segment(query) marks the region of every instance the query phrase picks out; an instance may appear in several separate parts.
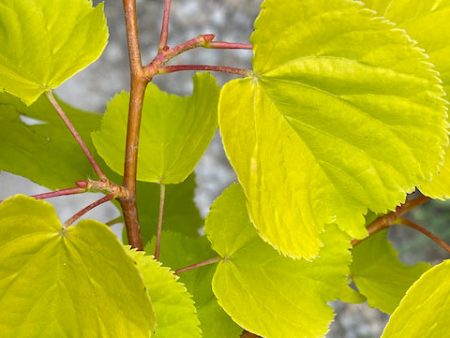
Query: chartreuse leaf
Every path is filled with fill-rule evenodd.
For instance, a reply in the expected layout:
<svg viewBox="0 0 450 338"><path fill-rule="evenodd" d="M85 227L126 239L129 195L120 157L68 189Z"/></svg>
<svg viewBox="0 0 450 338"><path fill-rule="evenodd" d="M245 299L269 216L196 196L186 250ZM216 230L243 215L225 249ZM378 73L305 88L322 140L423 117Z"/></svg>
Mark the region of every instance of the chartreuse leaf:
<svg viewBox="0 0 450 338"><path fill-rule="evenodd" d="M59 86L66 80L92 63L100 56L106 45L108 38L108 32L102 3L93 9L92 0L0 0L0 91L6 91L18 97L29 106L43 93Z"/></svg>
<svg viewBox="0 0 450 338"><path fill-rule="evenodd" d="M0 204L0 331L2 337L46 337L150 337L155 322L153 310L140 275L133 262L112 232L103 224L90 220L81 221L77 225L66 228L62 226L52 206L46 202L19 195L9 198Z"/></svg>
<svg viewBox="0 0 450 338"><path fill-rule="evenodd" d="M164 229L179 232L194 237L198 237L200 227L204 224L194 200L196 184L194 173L183 182L179 184L166 186L166 195L164 207ZM140 213L141 233L144 243L148 242L156 233L156 228L159 212L159 186L151 183L138 182L137 197L138 209Z"/></svg>
<svg viewBox="0 0 450 338"><path fill-rule="evenodd" d="M18 175L26 177L38 184L54 189L72 186L76 180L92 176L92 169L78 145L47 99L43 97L39 99L32 105L28 107L17 99L8 94L0 93L0 153L0 169ZM88 146L92 149L93 147L90 141L90 133L100 125L100 115L78 110L60 102L69 117ZM35 123L30 124L24 123L23 118L33 118Z"/></svg>
<svg viewBox="0 0 450 338"><path fill-rule="evenodd" d="M394 22L407 31L410 36L419 43L419 46L425 49L426 53L430 56L430 61L435 65L441 76L444 88L448 95L450 95L450 46L448 42L450 39L450 0L444 0L415 1L401 0L392 0L386 1L372 0L363 1L369 7L374 9L381 15ZM450 151L447 150L444 166L441 169L439 174L430 182L425 182L420 186L420 190L425 194L433 198L450 198Z"/></svg>
<svg viewBox="0 0 450 338"><path fill-rule="evenodd" d="M365 296L370 306L377 308L386 313L392 313L396 308L410 286L426 271L431 267L430 264L422 262L413 266L409 266L401 262L395 249L389 242L387 238L387 231L382 231L366 239L352 250L353 255L352 274L354 282L361 293Z"/></svg>
<svg viewBox="0 0 450 338"><path fill-rule="evenodd" d="M263 239L285 254L294 257L312 258L318 254L321 243L319 236L326 224L335 223L352 237L359 238L366 236L363 216L368 210L383 213L399 204L416 185L428 179L437 171L447 139L445 102L439 80L431 65L425 62L426 58L405 33L383 19L375 17L373 11L363 8L361 3L349 0L325 1L310 0L288 1L265 0L251 39L254 45L254 77L229 82L222 90L219 107L219 122L226 152L244 189L251 218Z"/></svg>
<svg viewBox="0 0 450 338"><path fill-rule="evenodd" d="M175 337L184 338L201 337L201 332L199 327L200 323L197 317L196 311L192 297L182 283L178 282L178 278L169 268L163 267L160 263L149 256L145 256L145 252L133 250L128 250L129 254L137 264L137 268L141 273L149 296L154 307L157 325L155 333L153 337L158 338L171 338Z"/></svg>
<svg viewBox="0 0 450 338"><path fill-rule="evenodd" d="M215 265L211 265L185 272L180 275L180 281L184 283L194 298L198 314L200 320L203 337L207 338L211 337L218 338L239 338L243 329L236 325L218 304L212 290L212 280L215 269ZM211 249L209 241L205 237L195 238L191 238L178 233L170 232L164 232L162 236L161 245L161 261L166 265L176 269L198 263L217 256ZM145 251L149 253L153 253L155 248L155 239L145 247Z"/></svg>
<svg viewBox="0 0 450 338"><path fill-rule="evenodd" d="M341 232L334 225L330 225L322 237L324 244L319 257L313 261L297 260L282 256L269 245L263 242L250 222L245 205L245 197L239 185L231 185L214 203L206 221L206 233L212 244L213 248L223 259L217 267L213 280L213 290L222 308L239 324L246 329L263 337L317 337L325 335L333 318L333 311L326 303L342 296L348 288L347 278L351 256L348 250L350 245L348 236Z"/></svg>
<svg viewBox="0 0 450 338"><path fill-rule="evenodd" d="M217 103L219 92L219 88L213 76L208 73L196 74L193 79L194 85L193 95L189 97L181 97L163 92L155 84L150 84L146 91L142 119L138 168L138 180L149 182L169 184L182 182L189 176L210 142L217 126ZM111 168L118 173L122 175L129 96L128 92L122 92L114 97L107 107L100 130L93 133L92 138L99 154Z"/></svg>
<svg viewBox="0 0 450 338"><path fill-rule="evenodd" d="M416 281L408 291L398 307L392 315L383 333L382 338L403 337L413 338L434 337L448 337L449 329L448 320L450 317L450 260L447 260L442 263L425 272L418 281Z"/></svg>

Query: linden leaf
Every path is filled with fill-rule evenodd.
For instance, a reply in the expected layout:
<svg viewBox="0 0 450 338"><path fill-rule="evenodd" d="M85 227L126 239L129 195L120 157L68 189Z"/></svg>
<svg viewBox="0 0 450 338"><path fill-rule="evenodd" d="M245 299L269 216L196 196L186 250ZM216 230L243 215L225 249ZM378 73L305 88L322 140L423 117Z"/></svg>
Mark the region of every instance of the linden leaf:
<svg viewBox="0 0 450 338"><path fill-rule="evenodd" d="M0 0L0 91L6 91L18 97L28 105L32 104L41 94L59 86L66 80L99 58L106 46L108 38L108 31L102 3L93 9L92 0Z"/></svg>
<svg viewBox="0 0 450 338"><path fill-rule="evenodd" d="M331 225L323 235L324 246L320 253L320 257L311 262L304 260L295 260L282 256L269 245L261 240L249 219L245 204L245 197L239 185L231 185L214 203L206 221L206 233L212 244L213 248L224 259L218 264L213 280L213 290L221 307L232 317L234 321L249 331L264 337L316 337L325 335L334 313L327 303L348 294L348 277L351 257L349 252L350 242L349 238L335 227Z"/></svg>
<svg viewBox="0 0 450 338"><path fill-rule="evenodd" d="M321 246L320 236L326 224L334 223L353 238L362 238L367 235L363 216L369 209L377 213L384 213L404 201L407 192L413 191L416 185L429 179L438 170L447 140L446 110L442 87L436 73L423 54L406 34L355 1L347 0L325 1L312 0L292 1L265 0L251 39L254 46L254 77L229 82L222 90L219 106L219 123L226 152L244 190L252 220L262 238L286 255L297 258L311 258L317 255Z"/></svg>
<svg viewBox="0 0 450 338"><path fill-rule="evenodd" d="M191 97L181 97L162 92L155 84L150 84L146 91L142 117L142 121L138 167L138 180L149 182L169 184L182 182L190 175L210 142L217 127L217 104L219 89L213 76L207 73L194 75L194 91ZM114 97L107 107L100 130L93 133L92 138L98 153L115 172L122 174L126 134L126 123L128 115L129 93L123 92Z"/></svg>
<svg viewBox="0 0 450 338"><path fill-rule="evenodd" d="M448 337L448 320L450 317L450 260L447 260L442 263L425 272L418 281L416 281L408 291L398 307L392 315L383 333L382 338L392 338L396 337L401 338Z"/></svg>
<svg viewBox="0 0 450 338"><path fill-rule="evenodd" d="M243 330L235 323L234 323L218 304L212 290L212 281L215 268L214 264L200 268L188 271L181 274L180 281L184 283L194 298L204 338L212 337L217 338L239 338ZM178 233L170 232L164 232L162 236L161 245L162 249L161 254L161 262L176 269L180 268L212 258L216 255L211 249L209 241L205 237L195 238L190 238ZM146 252L154 253L155 243L155 239L145 247Z"/></svg>
<svg viewBox="0 0 450 338"><path fill-rule="evenodd" d="M199 327L200 323L197 317L196 311L192 297L182 283L178 282L179 277L173 274L169 268L164 267L150 256L145 256L145 253L134 250L128 250L128 254L132 257L142 275L149 296L152 302L155 313L157 323L154 338L194 338L201 337L201 332Z"/></svg>
<svg viewBox="0 0 450 338"><path fill-rule="evenodd" d="M450 20L450 0L430 0L426 1L396 0L383 1L375 0L368 0L363 2L369 7L374 9L381 15L394 22L407 31L410 36L419 43L419 46L425 49L426 53L430 56L430 61L435 65L441 76L446 93L450 96L450 46L448 43L450 36L449 24ZM426 182L420 185L420 190L426 195L430 197L443 199L450 198L450 151L447 149L444 165L440 170L439 174L433 178L431 182Z"/></svg>
<svg viewBox="0 0 450 338"><path fill-rule="evenodd" d="M431 267L430 264L424 262L418 263L413 266L409 266L401 262L395 249L390 243L387 238L387 231L382 231L366 239L352 250L353 257L352 272L353 279L358 289L367 299L369 305L387 313L392 313L396 308L410 286L426 271Z"/></svg>
<svg viewBox="0 0 450 338"><path fill-rule="evenodd" d="M115 236L104 224L90 220L81 221L77 225L65 228L61 224L54 209L49 203L18 195L10 198L0 204L0 328L1 336L7 338L25 337L29 338L68 337L137 337L147 338L151 335L155 322L152 306L147 296L143 282L133 262Z"/></svg>

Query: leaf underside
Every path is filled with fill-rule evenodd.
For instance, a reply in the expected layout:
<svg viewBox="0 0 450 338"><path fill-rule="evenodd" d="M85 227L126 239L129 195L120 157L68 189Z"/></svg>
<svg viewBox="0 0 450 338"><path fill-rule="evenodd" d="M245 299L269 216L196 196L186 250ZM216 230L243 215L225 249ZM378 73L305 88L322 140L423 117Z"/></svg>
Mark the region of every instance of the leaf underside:
<svg viewBox="0 0 450 338"><path fill-rule="evenodd" d="M352 266L352 277L358 289L367 299L369 305L389 314L394 311L410 286L426 271L431 267L430 264L422 262L409 266L401 262L395 249L388 240L386 230L370 236L352 250L353 261Z"/></svg>

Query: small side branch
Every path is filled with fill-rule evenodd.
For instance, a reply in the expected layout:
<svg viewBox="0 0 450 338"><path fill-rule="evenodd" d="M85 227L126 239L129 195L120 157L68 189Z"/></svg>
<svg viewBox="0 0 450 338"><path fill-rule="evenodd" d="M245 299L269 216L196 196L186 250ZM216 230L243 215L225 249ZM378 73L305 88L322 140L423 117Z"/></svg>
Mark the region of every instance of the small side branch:
<svg viewBox="0 0 450 338"><path fill-rule="evenodd" d="M36 199L41 200L59 197L62 196L66 196L85 193L86 189L78 187L73 187L75 188L70 188L44 193L29 196ZM4 202L0 199L0 203Z"/></svg>
<svg viewBox="0 0 450 338"><path fill-rule="evenodd" d="M182 71L210 71L228 73L243 76L243 77L250 76L251 72L250 70L240 68L223 66L205 65L174 65L172 66L167 66L159 68L159 74L164 74L177 72Z"/></svg>
<svg viewBox="0 0 450 338"><path fill-rule="evenodd" d="M30 196L34 198L42 200L45 199L49 199L57 197L73 195L85 193L86 191L87 190L79 187L73 187L75 188L70 188L44 193Z"/></svg>
<svg viewBox="0 0 450 338"><path fill-rule="evenodd" d="M431 232L425 228L409 220L404 218L400 218L399 221L400 224L411 228L422 233L423 234L428 237L438 245L450 254L450 245L448 244L442 239Z"/></svg>
<svg viewBox="0 0 450 338"><path fill-rule="evenodd" d="M81 217L93 209L107 202L112 200L115 197L114 194L109 194L94 202L89 205L78 212L65 222L65 225L68 226L72 225L75 222Z"/></svg>
<svg viewBox="0 0 450 338"><path fill-rule="evenodd" d="M216 257L209 259L202 262L196 263L177 270L174 273L178 275L183 273L189 271L202 267L210 265L215 264L221 261L223 259L220 257Z"/></svg>
<svg viewBox="0 0 450 338"><path fill-rule="evenodd" d="M421 195L414 199L407 201L403 204L396 208L396 210L385 215L379 217L366 227L370 236L382 230L390 227L390 226L399 222L399 217L400 217L411 210L431 200L429 199L431 198ZM366 239L360 240L353 240L351 245L356 246Z"/></svg>
<svg viewBox="0 0 450 338"><path fill-rule="evenodd" d="M159 52L164 51L168 49L169 48L167 44L168 40L169 32L169 24L170 16L171 4L171 0L165 0L164 5L161 33L160 35Z"/></svg>
<svg viewBox="0 0 450 338"><path fill-rule="evenodd" d="M159 212L157 228L156 241L155 251L154 255L157 260L159 260L160 256L160 250L162 233L163 219L164 215L165 193L165 186L164 184L160 184L160 191Z"/></svg>
<svg viewBox="0 0 450 338"><path fill-rule="evenodd" d="M106 176L103 172L93 156L70 120L64 111L55 98L52 92L50 91L46 93L46 95L52 105L69 130L87 158L96 173L101 180L106 180Z"/></svg>

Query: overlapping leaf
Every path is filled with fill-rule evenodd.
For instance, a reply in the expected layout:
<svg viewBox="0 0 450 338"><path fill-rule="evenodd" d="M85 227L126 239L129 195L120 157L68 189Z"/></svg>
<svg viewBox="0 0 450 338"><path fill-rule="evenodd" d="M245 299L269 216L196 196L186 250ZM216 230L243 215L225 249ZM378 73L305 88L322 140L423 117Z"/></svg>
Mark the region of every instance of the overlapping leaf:
<svg viewBox="0 0 450 338"><path fill-rule="evenodd" d="M217 267L213 280L213 290L222 308L239 324L246 329L264 337L317 337L325 335L333 318L333 311L326 303L348 293L347 276L349 272L348 266L351 259L349 251L349 238L334 226L330 226L323 236L324 245L318 258L312 262L295 260L282 256L268 244L262 241L249 220L245 204L245 197L239 185L232 185L214 203L206 222L206 232L215 250L223 259Z"/></svg>
<svg viewBox="0 0 450 338"><path fill-rule="evenodd" d="M0 206L0 328L1 336L6 338L27 337L137 337L148 338L153 330L155 320L151 304L146 294L143 282L132 260L111 231L104 225L95 221L82 221L75 226L64 228L58 219L55 211L49 203L22 196L8 198Z"/></svg>
<svg viewBox="0 0 450 338"><path fill-rule="evenodd" d="M183 284L177 281L178 279L169 268L164 267L150 256L145 256L145 252L139 252L135 250L129 250L128 253L136 263L138 268L141 273L155 312L156 320L156 330L153 337L158 338L194 338L201 337L201 332L199 327L200 323L197 317L196 311L192 297Z"/></svg>
<svg viewBox="0 0 450 338"><path fill-rule="evenodd" d="M150 84L146 92L143 110L138 167L138 180L142 181L167 184L182 182L189 176L210 142L217 127L217 104L219 89L212 75L205 73L194 76L194 94L190 97L181 97L162 92L155 84ZM110 167L120 175L123 171L123 164L129 96L125 91L115 97L108 105L107 110L103 118L101 129L91 135L98 152Z"/></svg>
<svg viewBox="0 0 450 338"><path fill-rule="evenodd" d="M54 189L72 186L76 180L93 176L91 167L75 141L46 98L43 97L32 105L28 107L15 98L3 92L0 96L0 169L18 175L26 177L38 184ZM92 149L89 134L99 126L101 117L97 114L80 111L60 102L69 117L88 146ZM25 123L22 118L33 118L35 123Z"/></svg>
<svg viewBox="0 0 450 338"><path fill-rule="evenodd" d="M387 313L392 313L396 308L410 286L426 271L431 267L428 263L421 262L413 266L409 266L401 262L395 249L389 242L387 238L387 231L383 231L370 237L353 249L353 256L352 273L353 279L360 292L367 297L368 304Z"/></svg>
<svg viewBox="0 0 450 338"><path fill-rule="evenodd" d="M383 333L382 338L391 338L396 337L400 338L447 337L449 332L448 327L448 320L450 317L450 260L447 260L442 263L434 267L422 275L420 279L412 285L398 307L392 315Z"/></svg>
<svg viewBox="0 0 450 338"><path fill-rule="evenodd" d="M230 319L230 318L218 304L212 290L212 280L215 269L215 265L211 265L189 271L181 274L180 281L183 282L194 297L195 302L202 329L203 337L226 338L239 338L243 330ZM161 260L167 265L177 269L212 258L217 255L211 250L209 241L204 237L193 239L177 233L169 232L164 232L162 237L161 246ZM146 252L153 253L155 246L154 239L146 248Z"/></svg>
<svg viewBox="0 0 450 338"><path fill-rule="evenodd" d="M92 0L0 0L0 91L6 91L20 98L28 105L34 102L42 93L57 87L66 80L96 60L102 53L106 45L108 37L107 27L102 3L93 9Z"/></svg>
<svg viewBox="0 0 450 338"><path fill-rule="evenodd" d="M438 169L447 141L445 102L439 80L431 65L425 62L426 58L406 34L383 19L375 17L373 11L364 9L360 3L349 0L328 1L320 0L287 1L265 0L252 39L254 46L254 77L232 81L223 88L219 106L219 123L226 151L244 189L251 217L261 236L272 245L289 256L311 258L318 254L321 243L319 237L326 224L335 223L353 237L360 238L366 235L363 215L368 209L382 213L403 201L407 192L412 191L416 185L430 178ZM274 39L274 31L280 37Z"/></svg>
<svg viewBox="0 0 450 338"><path fill-rule="evenodd" d="M420 47L424 48L426 53L430 56L430 60L436 67L440 74L445 91L450 95L450 46L447 41L450 41L450 31L449 27L450 17L450 0L413 1L403 0L382 1L376 0L368 0L363 2L370 8L373 8L380 14L391 20L406 30L409 35L418 42ZM431 197L436 198L450 198L450 151L447 150L445 161L445 165L441 168L439 175L434 178L431 182L422 184L420 188L422 192Z"/></svg>

